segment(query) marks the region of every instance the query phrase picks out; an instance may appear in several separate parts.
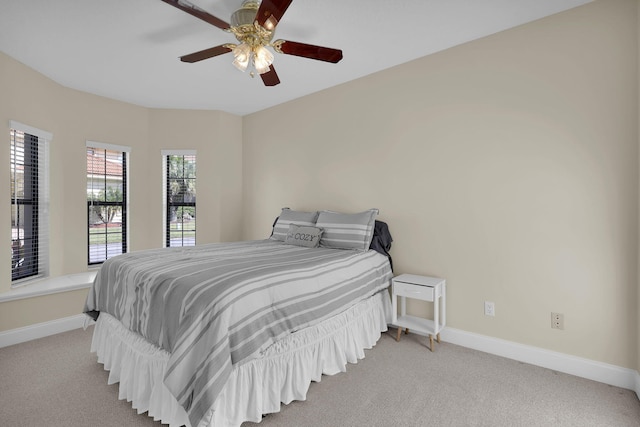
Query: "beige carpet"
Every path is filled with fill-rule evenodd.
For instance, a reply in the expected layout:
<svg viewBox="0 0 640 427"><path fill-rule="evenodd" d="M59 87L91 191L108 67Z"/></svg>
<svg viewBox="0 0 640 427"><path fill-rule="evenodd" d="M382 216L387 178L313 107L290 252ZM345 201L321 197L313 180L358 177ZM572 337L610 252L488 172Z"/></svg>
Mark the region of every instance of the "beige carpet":
<svg viewBox="0 0 640 427"><path fill-rule="evenodd" d="M552 371L445 343L437 345L433 354L426 347L426 338L415 335L403 335L400 344L394 340L392 331L384 335L374 349L366 351L366 358L355 365L348 365L346 373L323 378L321 382L312 384L305 402L294 402L283 407L280 413L267 415L260 424L245 423L243 427L294 426L298 427L377 426L640 426L640 402L634 392ZM137 415L128 402L117 400L117 385L106 385L108 374L89 351L92 328L86 331L77 330L5 348L0 349L0 426L160 426L146 415Z"/></svg>

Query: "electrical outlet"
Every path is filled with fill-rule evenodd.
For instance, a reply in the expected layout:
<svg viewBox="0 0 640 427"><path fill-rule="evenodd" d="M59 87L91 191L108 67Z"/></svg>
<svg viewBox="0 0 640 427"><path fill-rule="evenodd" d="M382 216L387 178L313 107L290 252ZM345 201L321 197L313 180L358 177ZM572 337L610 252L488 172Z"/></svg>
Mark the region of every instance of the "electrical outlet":
<svg viewBox="0 0 640 427"><path fill-rule="evenodd" d="M560 313L556 313L552 312L551 315L551 328L555 329L564 330L564 314Z"/></svg>
<svg viewBox="0 0 640 427"><path fill-rule="evenodd" d="M495 306L494 302L485 301L484 304L484 314L488 316L495 316Z"/></svg>

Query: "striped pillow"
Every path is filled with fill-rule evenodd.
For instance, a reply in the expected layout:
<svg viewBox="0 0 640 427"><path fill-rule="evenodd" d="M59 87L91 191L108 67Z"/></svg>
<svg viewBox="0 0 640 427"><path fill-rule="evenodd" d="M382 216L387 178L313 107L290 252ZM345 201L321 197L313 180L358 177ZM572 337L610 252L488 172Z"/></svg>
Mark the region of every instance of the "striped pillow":
<svg viewBox="0 0 640 427"><path fill-rule="evenodd" d="M373 235L375 220L379 210L371 209L360 213L352 214L347 214L328 211L321 211L316 222L316 226L324 229L320 242L320 246L329 248L344 249L352 249L364 251L368 251Z"/></svg>
<svg viewBox="0 0 640 427"><path fill-rule="evenodd" d="M308 212L295 211L288 208L283 208L282 211L273 228L273 232L270 239L274 240L285 241L291 224L302 226L315 226L316 220L318 217L318 211Z"/></svg>

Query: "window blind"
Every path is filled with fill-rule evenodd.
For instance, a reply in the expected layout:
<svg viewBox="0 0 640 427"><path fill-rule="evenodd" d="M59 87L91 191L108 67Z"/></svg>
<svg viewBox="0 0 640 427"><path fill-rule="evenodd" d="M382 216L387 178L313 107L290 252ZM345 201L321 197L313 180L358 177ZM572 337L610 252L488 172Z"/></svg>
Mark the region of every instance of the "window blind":
<svg viewBox="0 0 640 427"><path fill-rule="evenodd" d="M12 285L18 285L26 279L45 277L49 274L49 142L53 137L50 133L11 120L10 125L10 172L11 220L11 265Z"/></svg>

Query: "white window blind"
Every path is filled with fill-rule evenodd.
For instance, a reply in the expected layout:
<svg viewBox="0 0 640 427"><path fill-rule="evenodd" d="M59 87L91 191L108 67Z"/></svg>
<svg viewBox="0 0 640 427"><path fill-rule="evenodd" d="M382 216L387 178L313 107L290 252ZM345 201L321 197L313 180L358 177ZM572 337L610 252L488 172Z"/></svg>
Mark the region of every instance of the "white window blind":
<svg viewBox="0 0 640 427"><path fill-rule="evenodd" d="M99 264L112 257L128 251L128 155L131 148L123 146L87 141L87 207L88 229L88 265Z"/></svg>
<svg viewBox="0 0 640 427"><path fill-rule="evenodd" d="M162 150L164 177L163 183L164 221L164 238L166 247L192 246L196 245L196 150Z"/></svg>
<svg viewBox="0 0 640 427"><path fill-rule="evenodd" d="M51 133L18 122L10 121L10 177L11 215L11 262L12 286L22 284L28 279L46 277L49 273L49 143L52 139Z"/></svg>

